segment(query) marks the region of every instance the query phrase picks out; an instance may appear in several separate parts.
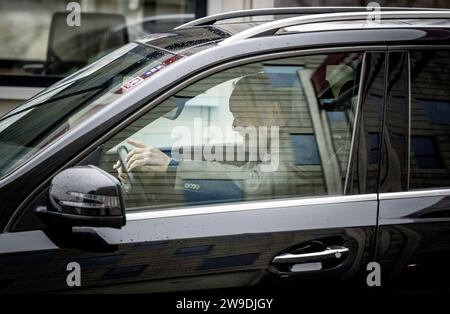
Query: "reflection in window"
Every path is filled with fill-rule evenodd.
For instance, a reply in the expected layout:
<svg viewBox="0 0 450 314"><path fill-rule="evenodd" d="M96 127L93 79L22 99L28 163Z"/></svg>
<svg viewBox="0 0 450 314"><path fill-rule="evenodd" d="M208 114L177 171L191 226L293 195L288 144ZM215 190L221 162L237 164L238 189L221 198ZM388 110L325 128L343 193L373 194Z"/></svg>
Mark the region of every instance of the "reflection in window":
<svg viewBox="0 0 450 314"><path fill-rule="evenodd" d="M435 139L433 137L417 136L411 136L411 147L415 164L418 169L437 169L442 167L438 150Z"/></svg>
<svg viewBox="0 0 450 314"><path fill-rule="evenodd" d="M290 88L295 86L299 86L299 79L298 72L303 68L302 66L288 65L264 65L264 70L270 80L273 87L280 88Z"/></svg>
<svg viewBox="0 0 450 314"><path fill-rule="evenodd" d="M379 159L380 139L380 133L369 132L368 135L369 142L368 147L369 164L377 164L379 163Z"/></svg>
<svg viewBox="0 0 450 314"><path fill-rule="evenodd" d="M328 111L327 114L328 120L330 124L333 128L337 128L345 126L346 128L348 125L348 119L346 113L347 112L339 111Z"/></svg>
<svg viewBox="0 0 450 314"><path fill-rule="evenodd" d="M361 106L361 111L359 112L358 127L357 129L358 133L355 139L352 160L353 161L348 182L349 194L361 194L376 193L378 190L379 164L380 148L381 140L380 136L382 128L381 122L383 121L384 111L384 93L386 61L386 54L383 52L372 52L366 54L365 66L366 65L364 78L362 83Z"/></svg>
<svg viewBox="0 0 450 314"><path fill-rule="evenodd" d="M292 142L296 165L321 165L319 153L316 141L314 134L297 134L292 136Z"/></svg>
<svg viewBox="0 0 450 314"><path fill-rule="evenodd" d="M450 50L425 50L411 52L411 152L410 189L450 187L450 78Z"/></svg>
<svg viewBox="0 0 450 314"><path fill-rule="evenodd" d="M126 146L130 151L139 146L139 154L132 153L131 171L136 179L126 196L126 205L129 210L173 207L325 195L342 195L348 163L353 130L354 110L358 95L354 93L362 56L356 53L332 55L320 55L276 60L265 63L255 63L230 69L203 79L179 92L150 111L106 143L100 166L124 182L128 181L126 171L117 171L117 151L120 146ZM314 83L325 85L336 91L336 97L326 108L322 107ZM314 76L320 66L327 84L320 84L318 76Z"/></svg>
<svg viewBox="0 0 450 314"><path fill-rule="evenodd" d="M442 125L450 125L450 101L426 100L418 100L419 104L423 107L427 117L431 124Z"/></svg>

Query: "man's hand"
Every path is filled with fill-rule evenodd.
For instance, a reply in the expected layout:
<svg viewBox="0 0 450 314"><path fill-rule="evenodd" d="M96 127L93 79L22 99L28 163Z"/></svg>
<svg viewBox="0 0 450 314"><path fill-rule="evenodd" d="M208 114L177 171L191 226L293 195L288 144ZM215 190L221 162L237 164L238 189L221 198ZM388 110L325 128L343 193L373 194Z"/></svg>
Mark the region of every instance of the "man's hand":
<svg viewBox="0 0 450 314"><path fill-rule="evenodd" d="M172 159L157 148L150 145L145 144L133 139L129 139L127 142L135 147L127 156L128 167L127 171L130 172L132 171L157 174L158 173L167 172L168 167Z"/></svg>

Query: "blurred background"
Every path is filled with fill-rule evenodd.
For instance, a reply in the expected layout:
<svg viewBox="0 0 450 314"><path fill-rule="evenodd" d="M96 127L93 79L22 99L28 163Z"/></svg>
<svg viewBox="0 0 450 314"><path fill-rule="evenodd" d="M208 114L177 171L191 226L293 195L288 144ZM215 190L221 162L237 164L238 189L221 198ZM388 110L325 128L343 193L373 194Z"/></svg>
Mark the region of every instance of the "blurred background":
<svg viewBox="0 0 450 314"><path fill-rule="evenodd" d="M48 86L128 42L152 33L166 32L175 27L191 20L209 15L238 10L260 8L300 6L365 6L372 1L356 0L79 0L83 16L81 28L68 27L66 22L67 14L66 7L70 0L1 0L0 5L0 77L0 116ZM380 1L381 6L404 6L450 8L450 0L394 0Z"/></svg>

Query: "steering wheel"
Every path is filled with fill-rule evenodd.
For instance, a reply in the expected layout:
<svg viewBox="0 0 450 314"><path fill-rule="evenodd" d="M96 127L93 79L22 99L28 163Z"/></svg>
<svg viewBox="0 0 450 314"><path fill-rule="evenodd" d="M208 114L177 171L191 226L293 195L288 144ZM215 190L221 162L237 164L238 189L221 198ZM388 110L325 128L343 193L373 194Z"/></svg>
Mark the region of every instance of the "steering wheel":
<svg viewBox="0 0 450 314"><path fill-rule="evenodd" d="M151 203L156 203L156 199L154 195L150 198L150 195L145 191L143 183L139 175L137 176L128 170L128 166L127 157L129 152L126 146L121 146L117 148L117 154L122 167L122 171L127 177L127 182L122 182L122 186L126 194L130 194L139 195L143 198L142 199L146 204Z"/></svg>
<svg viewBox="0 0 450 314"><path fill-rule="evenodd" d="M134 174L128 171L128 166L127 157L129 152L126 146L121 146L117 148L117 154L119 158L119 160L121 164L122 171L127 177L127 182L122 182L122 185L125 191L125 192L129 193L131 191L132 187L138 185L138 183Z"/></svg>

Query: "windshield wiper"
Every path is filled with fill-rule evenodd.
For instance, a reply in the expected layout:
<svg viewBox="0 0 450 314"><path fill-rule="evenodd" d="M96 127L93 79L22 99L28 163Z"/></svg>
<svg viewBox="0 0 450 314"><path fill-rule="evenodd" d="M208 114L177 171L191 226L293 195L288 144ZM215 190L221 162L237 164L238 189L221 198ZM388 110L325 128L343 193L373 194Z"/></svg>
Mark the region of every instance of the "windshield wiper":
<svg viewBox="0 0 450 314"><path fill-rule="evenodd" d="M103 89L105 84L102 84L102 85L74 92L63 96L52 98L48 100L30 107L24 108L21 110L12 113L7 115L0 118L0 122L30 110L53 102L74 96L80 95L97 90L102 89Z"/></svg>

